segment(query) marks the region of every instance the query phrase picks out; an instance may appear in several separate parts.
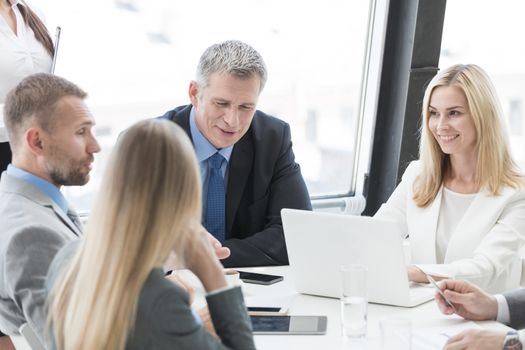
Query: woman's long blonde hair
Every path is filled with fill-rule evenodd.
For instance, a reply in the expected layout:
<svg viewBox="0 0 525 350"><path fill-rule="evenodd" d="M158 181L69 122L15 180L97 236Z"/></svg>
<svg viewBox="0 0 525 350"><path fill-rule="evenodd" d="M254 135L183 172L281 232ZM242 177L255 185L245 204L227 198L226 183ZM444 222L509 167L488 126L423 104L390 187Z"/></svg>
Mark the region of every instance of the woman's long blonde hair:
<svg viewBox="0 0 525 350"><path fill-rule="evenodd" d="M490 79L483 69L473 64L455 65L444 70L434 77L425 91L422 110L422 124L420 144L420 158L422 165L421 171L414 184L414 200L419 207L426 207L431 204L437 195L443 183L445 175L450 169L450 157L443 152L428 127L430 99L435 88L442 86L451 86L459 88L465 95L476 131L478 152L477 159L476 180L478 187L487 189L491 195L497 196L503 186L518 188L522 183L522 178L515 162L511 156L507 140L508 136L499 101Z"/></svg>
<svg viewBox="0 0 525 350"><path fill-rule="evenodd" d="M129 335L135 322L138 299L145 280L155 267L160 267L173 249L180 255L185 243L188 225L194 220L200 221L201 205L201 191L198 167L191 142L183 130L172 122L156 119L138 122L121 135L109 161L101 187L90 216L86 232L79 249L71 263L59 277L51 294L50 319L56 344L58 350L124 349Z"/></svg>

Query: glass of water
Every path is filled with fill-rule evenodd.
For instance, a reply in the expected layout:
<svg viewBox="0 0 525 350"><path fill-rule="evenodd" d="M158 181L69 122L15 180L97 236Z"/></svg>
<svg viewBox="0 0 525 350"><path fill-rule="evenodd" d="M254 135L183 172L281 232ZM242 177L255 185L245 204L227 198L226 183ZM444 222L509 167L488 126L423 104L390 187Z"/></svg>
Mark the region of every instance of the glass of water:
<svg viewBox="0 0 525 350"><path fill-rule="evenodd" d="M343 335L350 337L366 337L367 327L367 309L368 305L367 294L367 266L354 264L356 265L345 265L340 267L341 285L341 322Z"/></svg>

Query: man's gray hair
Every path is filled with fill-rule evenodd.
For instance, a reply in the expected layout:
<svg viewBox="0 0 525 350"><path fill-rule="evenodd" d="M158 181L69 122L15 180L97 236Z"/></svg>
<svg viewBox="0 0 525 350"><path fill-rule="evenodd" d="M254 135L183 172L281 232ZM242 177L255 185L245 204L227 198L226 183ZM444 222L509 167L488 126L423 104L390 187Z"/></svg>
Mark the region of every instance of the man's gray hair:
<svg viewBox="0 0 525 350"><path fill-rule="evenodd" d="M260 78L260 92L262 91L267 79L267 69L261 55L251 46L243 42L235 40L231 40L215 44L207 48L200 58L197 69L196 80L199 87L204 88L208 85L210 76L214 73L225 73L233 75L242 79L249 79L255 76Z"/></svg>
<svg viewBox="0 0 525 350"><path fill-rule="evenodd" d="M63 78L47 73L38 73L29 76L21 81L18 85L9 92L5 100L4 113L4 120L11 147L14 153L18 149L26 130L33 125L38 126L46 131L51 131L55 124L53 117L57 102L63 97L68 96L74 96L84 99L88 95L84 91L74 84Z"/></svg>

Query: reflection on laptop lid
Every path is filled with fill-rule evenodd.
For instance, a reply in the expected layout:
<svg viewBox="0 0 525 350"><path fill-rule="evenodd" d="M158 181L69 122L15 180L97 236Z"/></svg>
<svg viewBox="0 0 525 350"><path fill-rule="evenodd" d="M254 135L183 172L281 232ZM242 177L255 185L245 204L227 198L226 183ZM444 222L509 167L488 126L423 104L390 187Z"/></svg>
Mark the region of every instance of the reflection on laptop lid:
<svg viewBox="0 0 525 350"><path fill-rule="evenodd" d="M397 224L369 217L344 215L288 209L283 209L281 213L289 260L296 289L299 293L339 298L340 294L340 286L339 269L342 264L361 264L368 267L368 302L410 307L418 305L432 299L434 295L433 289L420 286L409 287L402 242L403 233Z"/></svg>

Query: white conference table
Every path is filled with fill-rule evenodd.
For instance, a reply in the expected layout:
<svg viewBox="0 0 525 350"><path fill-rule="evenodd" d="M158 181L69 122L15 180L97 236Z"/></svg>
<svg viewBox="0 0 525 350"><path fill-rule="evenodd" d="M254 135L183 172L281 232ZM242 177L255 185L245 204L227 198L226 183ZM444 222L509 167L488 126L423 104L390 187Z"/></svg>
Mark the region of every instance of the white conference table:
<svg viewBox="0 0 525 350"><path fill-rule="evenodd" d="M296 293L289 266L272 267L242 268L240 270L285 276L283 281L267 286L243 283L242 287L247 305L254 301L258 306L267 299L269 306L287 304L289 308L288 315L324 315L328 317L327 331L325 335L255 335L256 348L264 350L289 349L381 349L379 323L380 319L412 319L413 332L412 350L438 349L447 341L442 332L452 335L466 328L477 327L496 330L509 330L506 326L494 321L473 322L464 320L457 316L447 316L440 313L435 302L431 301L413 308L406 308L374 304L368 304L368 330L366 339L348 339L341 334L340 319L340 302L336 299L304 295Z"/></svg>

